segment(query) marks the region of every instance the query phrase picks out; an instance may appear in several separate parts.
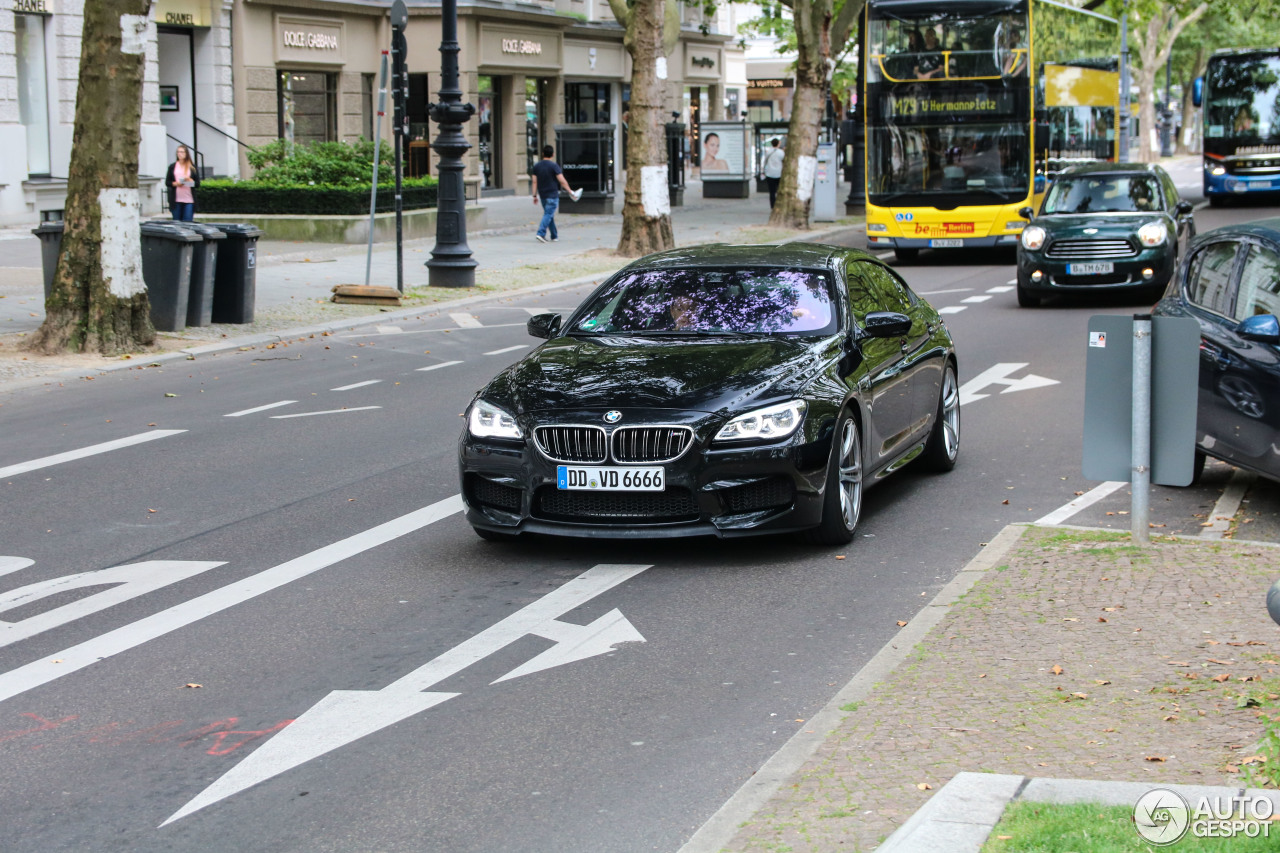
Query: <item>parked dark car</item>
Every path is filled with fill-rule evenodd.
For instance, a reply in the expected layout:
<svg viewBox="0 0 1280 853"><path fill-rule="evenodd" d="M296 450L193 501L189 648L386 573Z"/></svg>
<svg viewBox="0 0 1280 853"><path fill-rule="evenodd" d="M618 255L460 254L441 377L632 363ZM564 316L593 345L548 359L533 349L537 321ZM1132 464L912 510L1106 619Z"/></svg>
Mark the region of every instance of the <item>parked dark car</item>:
<svg viewBox="0 0 1280 853"><path fill-rule="evenodd" d="M1045 195L1038 215L1028 206L1019 213L1030 221L1021 234L1017 249L1017 298L1022 307L1037 307L1045 295L1140 289L1155 296L1163 291L1175 273L1181 252L1196 232L1191 203L1181 200L1172 179L1160 166L1149 164L1098 163L1068 168L1053 181Z"/></svg>
<svg viewBox="0 0 1280 853"><path fill-rule="evenodd" d="M493 379L472 401L459 445L462 492L470 524L487 540L529 532L585 537L635 538L704 535L726 537L800 530L815 544L850 542L860 514L863 488L917 458L934 469L949 470L957 459L960 425L956 358L950 334L938 314L883 263L862 251L815 244L776 246L711 246L652 254L625 267L594 291L564 322L557 313L530 318L529 333L550 340Z"/></svg>
<svg viewBox="0 0 1280 853"><path fill-rule="evenodd" d="M1199 323L1201 336L1197 425L1197 476L1208 455L1280 482L1280 320L1280 217L1253 223L1216 229L1196 238L1177 278L1153 310L1158 315L1193 318Z"/></svg>

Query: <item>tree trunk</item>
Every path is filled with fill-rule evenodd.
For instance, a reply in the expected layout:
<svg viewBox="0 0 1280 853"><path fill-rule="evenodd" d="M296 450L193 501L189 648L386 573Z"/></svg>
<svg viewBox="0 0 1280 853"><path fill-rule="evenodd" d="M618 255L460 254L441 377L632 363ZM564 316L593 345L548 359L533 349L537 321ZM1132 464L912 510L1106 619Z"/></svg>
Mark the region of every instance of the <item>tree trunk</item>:
<svg viewBox="0 0 1280 853"><path fill-rule="evenodd" d="M69 164L64 236L52 290L46 302L46 319L26 346L35 352L90 351L112 354L134 350L155 340L141 268L138 178L142 89L150 0L85 0L72 156Z"/></svg>
<svg viewBox="0 0 1280 853"><path fill-rule="evenodd" d="M788 129L786 154L776 200L769 222L771 226L803 230L809 229L809 214L816 174L816 155L820 124L823 118L827 62L831 55L831 0L797 0L792 8L798 50L792 111Z"/></svg>
<svg viewBox="0 0 1280 853"><path fill-rule="evenodd" d="M657 75L658 60L667 54L664 38L667 16L667 0L638 0L625 12L627 33L624 43L632 58L630 113L627 143L627 168L620 240L616 252L622 256L635 257L675 247L670 212L664 120L664 101L666 81Z"/></svg>

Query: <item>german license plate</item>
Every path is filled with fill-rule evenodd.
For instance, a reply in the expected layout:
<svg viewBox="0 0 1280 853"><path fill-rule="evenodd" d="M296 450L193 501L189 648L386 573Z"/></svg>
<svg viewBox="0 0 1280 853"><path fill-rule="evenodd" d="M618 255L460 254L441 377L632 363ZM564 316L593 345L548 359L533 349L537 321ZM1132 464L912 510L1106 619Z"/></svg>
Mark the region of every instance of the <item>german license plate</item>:
<svg viewBox="0 0 1280 853"><path fill-rule="evenodd" d="M630 491L663 491L665 487L665 470L660 467L598 467L559 465L557 469L557 489L564 490Z"/></svg>
<svg viewBox="0 0 1280 853"><path fill-rule="evenodd" d="M1082 275L1109 274L1114 272L1114 263L1110 262L1095 262L1091 263L1073 263L1067 265L1067 275Z"/></svg>
<svg viewBox="0 0 1280 853"><path fill-rule="evenodd" d="M963 247L963 240L959 239L930 239L930 248L959 248Z"/></svg>

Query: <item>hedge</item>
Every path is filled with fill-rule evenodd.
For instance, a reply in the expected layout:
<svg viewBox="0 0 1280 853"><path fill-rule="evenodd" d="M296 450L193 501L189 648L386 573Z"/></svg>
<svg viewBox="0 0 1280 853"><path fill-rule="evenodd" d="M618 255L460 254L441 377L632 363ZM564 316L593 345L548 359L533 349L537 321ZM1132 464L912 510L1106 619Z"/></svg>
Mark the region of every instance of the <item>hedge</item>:
<svg viewBox="0 0 1280 853"><path fill-rule="evenodd" d="M369 214L371 187L297 186L282 186L243 181L207 180L196 190L197 210L203 214L246 214L345 215ZM437 203L437 187L435 178L405 180L402 185L403 210L415 210L435 207ZM389 212L394 210L394 185L379 183L376 211Z"/></svg>

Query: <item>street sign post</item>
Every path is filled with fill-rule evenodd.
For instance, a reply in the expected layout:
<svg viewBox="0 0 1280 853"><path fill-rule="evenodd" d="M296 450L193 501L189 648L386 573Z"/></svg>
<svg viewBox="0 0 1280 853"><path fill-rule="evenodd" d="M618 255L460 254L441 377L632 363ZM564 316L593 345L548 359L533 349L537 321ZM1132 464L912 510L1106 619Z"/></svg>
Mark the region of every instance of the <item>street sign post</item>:
<svg viewBox="0 0 1280 853"><path fill-rule="evenodd" d="M408 84L407 61L407 42L405 34L408 18L407 6L403 0L393 0L390 13L392 28L392 64L394 127L394 156L397 290L403 293L402 178L402 152L403 140L407 132L408 113L406 108Z"/></svg>

